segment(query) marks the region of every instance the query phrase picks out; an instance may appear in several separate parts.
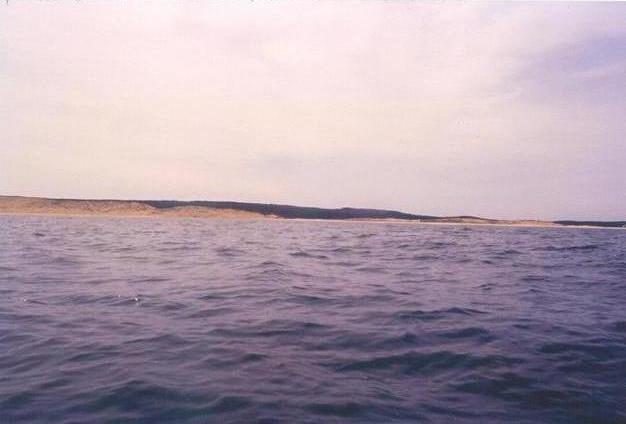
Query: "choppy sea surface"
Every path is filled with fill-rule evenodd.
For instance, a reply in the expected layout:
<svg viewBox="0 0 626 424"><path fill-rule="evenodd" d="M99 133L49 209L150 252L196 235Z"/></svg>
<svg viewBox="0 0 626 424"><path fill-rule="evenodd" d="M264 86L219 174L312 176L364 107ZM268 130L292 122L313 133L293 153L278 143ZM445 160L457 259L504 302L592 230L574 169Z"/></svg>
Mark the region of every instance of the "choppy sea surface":
<svg viewBox="0 0 626 424"><path fill-rule="evenodd" d="M492 423L626 423L626 230L539 228L263 220L213 220L209 219L0 216L0 422L8 423Z"/></svg>

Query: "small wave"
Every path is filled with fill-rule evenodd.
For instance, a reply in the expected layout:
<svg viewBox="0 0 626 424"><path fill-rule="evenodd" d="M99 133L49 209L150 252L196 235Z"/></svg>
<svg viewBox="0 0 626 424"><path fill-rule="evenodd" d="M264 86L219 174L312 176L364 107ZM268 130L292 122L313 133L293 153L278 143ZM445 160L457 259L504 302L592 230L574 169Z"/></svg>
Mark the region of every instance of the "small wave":
<svg viewBox="0 0 626 424"><path fill-rule="evenodd" d="M269 260L268 260L248 266L247 269L250 271L244 276L244 280L251 282L278 281L283 281L295 276L297 275L291 271L290 268L281 263Z"/></svg>
<svg viewBox="0 0 626 424"><path fill-rule="evenodd" d="M505 250L497 253L501 256L507 256L518 255L522 254L522 252L518 250L514 249L507 249Z"/></svg>
<svg viewBox="0 0 626 424"><path fill-rule="evenodd" d="M253 283L270 282L278 282L280 281L285 282L289 280L295 276L290 272L281 268L272 268L268 269L263 269L245 274L242 280Z"/></svg>
<svg viewBox="0 0 626 424"><path fill-rule="evenodd" d="M268 356L263 354L255 353L248 353L244 355L240 358L240 362L243 363L257 362L265 360Z"/></svg>
<svg viewBox="0 0 626 424"><path fill-rule="evenodd" d="M422 261L434 260L438 259L438 257L434 255L425 254L421 254L419 255L415 255L411 258L414 260L424 260Z"/></svg>
<svg viewBox="0 0 626 424"><path fill-rule="evenodd" d="M331 328L326 325L318 323L305 321L285 320L271 320L260 324L248 327L230 328L216 328L210 331L210 334L214 336L221 336L243 338L269 337L280 336L302 335L312 332L317 332Z"/></svg>
<svg viewBox="0 0 626 424"><path fill-rule="evenodd" d="M210 293L199 297L199 299L203 300L212 301L222 299L224 298L224 295L215 293Z"/></svg>
<svg viewBox="0 0 626 424"><path fill-rule="evenodd" d="M531 275L527 275L520 278L520 280L524 282L541 282L548 281L548 280L545 276Z"/></svg>
<svg viewBox="0 0 626 424"><path fill-rule="evenodd" d="M460 258L454 261L457 263L467 263L472 262L472 259L468 258Z"/></svg>
<svg viewBox="0 0 626 424"><path fill-rule="evenodd" d="M555 246L551 245L549 246L536 249L534 250L553 251L557 252L564 251L582 251L593 250L597 249L601 247L601 245L595 244L585 244L587 245L564 246L563 247L559 246Z"/></svg>
<svg viewBox="0 0 626 424"><path fill-rule="evenodd" d="M434 241L430 241L425 243L424 243L423 247L425 248L436 249L442 249L454 246L457 244L453 242Z"/></svg>
<svg viewBox="0 0 626 424"><path fill-rule="evenodd" d="M83 351L75 354L67 358L68 362L73 364L83 362L95 362L101 360L105 360L119 353L119 350L105 347L100 345L93 345L91 346L84 346Z"/></svg>
<svg viewBox="0 0 626 424"><path fill-rule="evenodd" d="M149 276L151 277L142 277L133 279L128 282L132 283L154 283L170 281L172 279L167 277Z"/></svg>
<svg viewBox="0 0 626 424"><path fill-rule="evenodd" d="M444 319L456 315L464 315L469 316L481 314L486 314L486 312L468 308L453 307L451 308L439 310L425 311L422 310L402 311L396 314L398 318L403 319L427 321Z"/></svg>
<svg viewBox="0 0 626 424"><path fill-rule="evenodd" d="M162 252L167 253L193 251L200 250L202 246L186 244L183 244L178 246L172 247L164 247L156 249L158 252Z"/></svg>
<svg viewBox="0 0 626 424"><path fill-rule="evenodd" d="M269 260L265 260L255 266L263 268L268 267L281 267L284 265L281 263Z"/></svg>
<svg viewBox="0 0 626 424"><path fill-rule="evenodd" d="M626 321L616 321L618 322L614 322L611 327L614 331L626 333Z"/></svg>
<svg viewBox="0 0 626 424"><path fill-rule="evenodd" d="M239 411L251 405L251 402L248 398L239 396L222 396L215 401L207 408L207 412L217 414L230 412L235 411Z"/></svg>
<svg viewBox="0 0 626 424"><path fill-rule="evenodd" d="M371 273L375 273L379 274L381 273L385 273L386 271L384 268L380 267L373 267L370 266L366 267L362 267L355 269L360 272Z"/></svg>
<svg viewBox="0 0 626 424"><path fill-rule="evenodd" d="M584 354L597 359L608 359L612 357L615 350L614 346L610 343L607 342L594 344L587 342L576 343L558 342L543 344L539 350L542 353L552 355L571 353L578 354Z"/></svg>
<svg viewBox="0 0 626 424"><path fill-rule="evenodd" d="M432 374L441 371L445 371L453 369L458 369L469 370L479 368L494 368L502 366L506 366L522 361L517 358L510 358L496 355L476 356L448 351L438 351L427 353L413 352L397 355L392 355L377 357L370 359L345 362L335 365L336 370L341 372L352 371L368 371L393 369L405 375L422 374Z"/></svg>
<svg viewBox="0 0 626 424"><path fill-rule="evenodd" d="M58 256L53 258L52 258L51 262L55 264L66 265L78 265L80 262L75 259L65 256Z"/></svg>
<svg viewBox="0 0 626 424"><path fill-rule="evenodd" d="M131 380L119 384L118 386L100 394L94 399L87 403L82 405L80 409L91 412L105 411L112 408L130 412L135 411L138 407L147 408L157 400L172 402L188 402L193 401L200 402L204 400L201 396L175 389L166 387L162 385L152 384L146 381L140 380Z"/></svg>
<svg viewBox="0 0 626 424"><path fill-rule="evenodd" d="M305 304L310 304L327 303L332 301L332 299L325 298L320 296L310 295L302 295L298 295L290 296L289 298L284 300Z"/></svg>
<svg viewBox="0 0 626 424"><path fill-rule="evenodd" d="M292 329L296 331L307 330L319 330L331 328L327 325L310 321L281 320L273 320L263 324L264 326L277 327Z"/></svg>
<svg viewBox="0 0 626 424"><path fill-rule="evenodd" d="M0 271L4 271L8 272L13 271L17 271L18 269L14 267L2 266L0 266Z"/></svg>
<svg viewBox="0 0 626 424"><path fill-rule="evenodd" d="M226 257L234 257L239 256L245 254L245 251L244 251L240 249L229 247L222 247L215 249L215 251L219 256Z"/></svg>
<svg viewBox="0 0 626 424"><path fill-rule="evenodd" d="M359 416L364 410L364 406L355 402L335 402L331 403L312 403L305 406L305 409L311 413L321 415L328 415L346 418Z"/></svg>
<svg viewBox="0 0 626 424"><path fill-rule="evenodd" d="M48 304L46 302L34 299L31 299L26 298L22 299L23 303L27 303L40 305L44 305Z"/></svg>
<svg viewBox="0 0 626 424"><path fill-rule="evenodd" d="M344 261L334 261L327 264L332 265L343 267L354 267L359 265L359 263L358 262Z"/></svg>
<svg viewBox="0 0 626 424"><path fill-rule="evenodd" d="M172 333L167 333L154 336L137 338L123 343L123 345L141 345L143 349L147 346L151 346L160 347L162 346L177 347L190 343L187 339Z"/></svg>
<svg viewBox="0 0 626 424"><path fill-rule="evenodd" d="M475 338L477 338L484 342L494 340L494 337L486 330L482 328L478 327L468 327L459 329L446 332L440 335L443 337L450 339Z"/></svg>
<svg viewBox="0 0 626 424"><path fill-rule="evenodd" d="M525 395L532 386L533 380L512 372L506 372L496 377L486 377L482 375L472 375L467 381L454 385L455 389L461 392L480 394L486 396L508 399L509 398L512 400Z"/></svg>
<svg viewBox="0 0 626 424"><path fill-rule="evenodd" d="M317 255L305 252L306 251L298 251L290 253L290 256L300 258L305 258L324 259L328 259L328 256L324 255Z"/></svg>
<svg viewBox="0 0 626 424"><path fill-rule="evenodd" d="M219 308L209 308L203 309L199 311L196 311L187 316L190 318L206 318L216 316L223 316L228 314L234 310L232 308L224 307Z"/></svg>
<svg viewBox="0 0 626 424"><path fill-rule="evenodd" d="M356 347L363 349L370 347L373 349L389 350L403 348L415 348L423 344L425 338L421 338L417 334L410 332L406 332L402 334L384 338L384 339L376 341L369 333L359 337L352 336L343 340L342 347L354 349Z"/></svg>
<svg viewBox="0 0 626 424"><path fill-rule="evenodd" d="M136 250L138 249L134 246L126 246L122 247L119 247L111 250L114 252L117 253L131 252Z"/></svg>
<svg viewBox="0 0 626 424"><path fill-rule="evenodd" d="M37 395L39 391L33 390L23 390L10 395L0 400L0 410L7 411L14 409L27 408L32 404L33 400Z"/></svg>

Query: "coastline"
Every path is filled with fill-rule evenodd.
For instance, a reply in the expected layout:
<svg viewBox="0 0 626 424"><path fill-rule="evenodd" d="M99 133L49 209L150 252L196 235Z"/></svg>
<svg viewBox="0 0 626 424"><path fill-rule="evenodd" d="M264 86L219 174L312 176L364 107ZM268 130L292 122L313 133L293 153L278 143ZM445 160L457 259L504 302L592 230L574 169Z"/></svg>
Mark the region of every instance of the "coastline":
<svg viewBox="0 0 626 424"><path fill-rule="evenodd" d="M139 219L143 218L156 219L162 218L169 219L173 218L198 219L233 220L275 220L295 222L312 222L354 224L360 223L371 224L386 224L440 226L504 227L523 228L581 229L626 230L622 227L606 227L583 225L563 225L547 222L545 224L507 223L447 222L390 219L318 219L286 218L274 216L256 215L245 216L225 215L215 215L209 216L182 214L154 213L150 214L98 213L60 212L40 212L8 211L0 210L0 216L35 216L59 218L106 218Z"/></svg>
<svg viewBox="0 0 626 424"><path fill-rule="evenodd" d="M169 201L52 199L36 197L0 196L0 215L9 215L67 217L151 218L207 218L216 219L255 220L276 219L294 221L340 222L424 225L487 226L532 228L595 228L626 229L622 221L608 222L597 221L597 225L588 225L589 221L581 221L579 225L574 221L549 221L522 219L518 220L503 220L466 216L440 217L407 214L395 211L350 208L332 209L315 208L283 205L232 202L207 202L201 201L191 202ZM332 215L341 214L346 217L336 218Z"/></svg>

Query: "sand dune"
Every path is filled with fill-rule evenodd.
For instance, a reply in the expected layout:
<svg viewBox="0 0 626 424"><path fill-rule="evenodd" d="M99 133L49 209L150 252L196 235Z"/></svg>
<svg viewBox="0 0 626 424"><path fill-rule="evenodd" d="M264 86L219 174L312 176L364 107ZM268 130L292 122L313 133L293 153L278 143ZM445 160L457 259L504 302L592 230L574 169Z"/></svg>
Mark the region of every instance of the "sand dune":
<svg viewBox="0 0 626 424"><path fill-rule="evenodd" d="M232 209L220 209L197 206L182 206L166 209L159 209L144 203L136 201L102 200L73 200L10 196L0 196L0 213L32 214L69 215L94 215L117 216L161 216L184 217L229 218L237 219L254 218L265 218L272 217L263 214Z"/></svg>

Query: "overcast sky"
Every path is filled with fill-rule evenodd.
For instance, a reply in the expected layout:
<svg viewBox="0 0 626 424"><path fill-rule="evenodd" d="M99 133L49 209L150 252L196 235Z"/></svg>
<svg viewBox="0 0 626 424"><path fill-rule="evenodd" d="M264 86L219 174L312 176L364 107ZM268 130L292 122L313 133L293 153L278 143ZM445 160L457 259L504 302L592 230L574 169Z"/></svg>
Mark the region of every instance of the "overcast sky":
<svg viewBox="0 0 626 424"><path fill-rule="evenodd" d="M435 3L358 1L292 2L230 2L12 1L0 8L0 194L87 198L240 200L331 207L375 207L438 215L469 214L503 218L559 218L626 219L626 4L578 3Z"/></svg>

